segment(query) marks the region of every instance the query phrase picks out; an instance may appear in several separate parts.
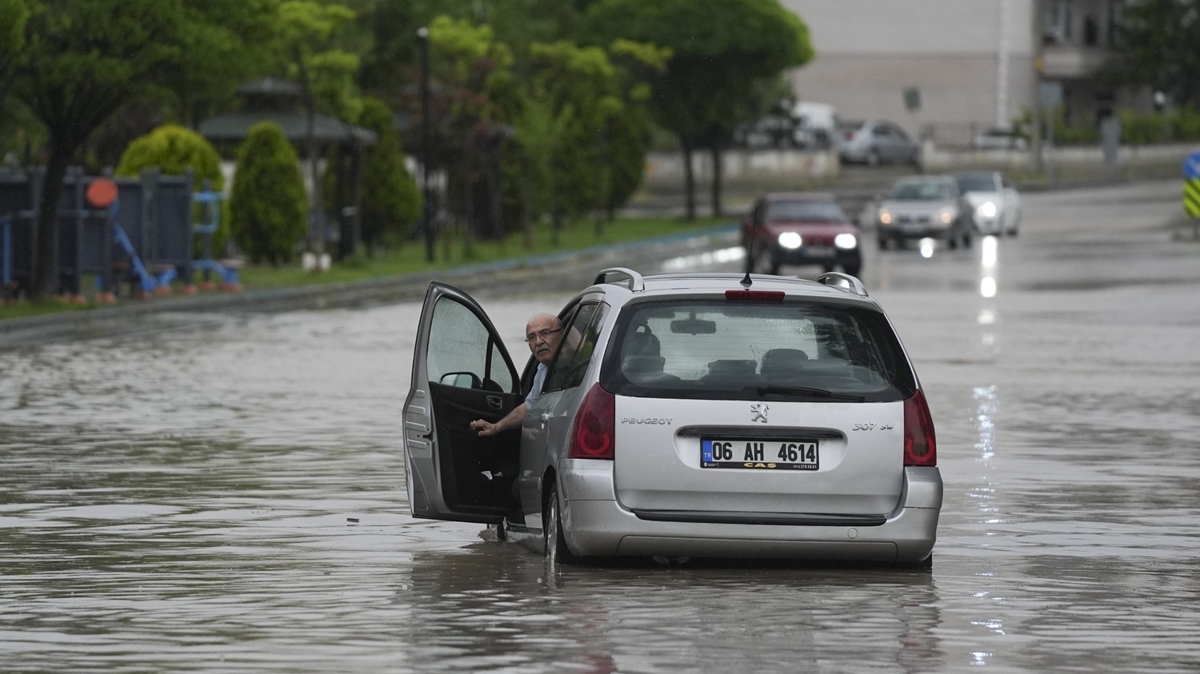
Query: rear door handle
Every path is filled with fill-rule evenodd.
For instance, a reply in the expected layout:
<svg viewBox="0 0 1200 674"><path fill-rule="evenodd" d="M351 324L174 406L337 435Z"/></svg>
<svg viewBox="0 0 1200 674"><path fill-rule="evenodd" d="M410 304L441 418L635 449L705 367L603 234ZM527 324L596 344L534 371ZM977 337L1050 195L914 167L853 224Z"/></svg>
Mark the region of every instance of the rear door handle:
<svg viewBox="0 0 1200 674"><path fill-rule="evenodd" d="M498 396L487 396L486 400L488 404L492 409L497 410L501 409L503 406L503 399Z"/></svg>
<svg viewBox="0 0 1200 674"><path fill-rule="evenodd" d="M546 424L551 417L551 413L544 413L540 415L541 424L540 428L545 430Z"/></svg>

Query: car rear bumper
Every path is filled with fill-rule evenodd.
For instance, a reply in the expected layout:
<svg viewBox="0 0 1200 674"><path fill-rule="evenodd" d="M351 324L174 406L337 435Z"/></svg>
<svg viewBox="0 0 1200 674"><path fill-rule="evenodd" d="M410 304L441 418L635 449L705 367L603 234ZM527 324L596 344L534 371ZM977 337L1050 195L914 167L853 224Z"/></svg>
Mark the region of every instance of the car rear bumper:
<svg viewBox="0 0 1200 674"><path fill-rule="evenodd" d="M560 463L559 482L564 502L562 514L564 537L574 554L590 556L662 555L675 556L813 559L911 563L925 559L933 548L942 499L942 481L937 467L906 467L903 493L897 508L878 525L832 525L734 524L645 520L620 504L615 496L612 462L568 459Z"/></svg>
<svg viewBox="0 0 1200 674"><path fill-rule="evenodd" d="M907 226L879 227L878 236L883 239L900 240L910 240L928 238L947 240L952 237L954 230L952 226L919 225L921 226Z"/></svg>

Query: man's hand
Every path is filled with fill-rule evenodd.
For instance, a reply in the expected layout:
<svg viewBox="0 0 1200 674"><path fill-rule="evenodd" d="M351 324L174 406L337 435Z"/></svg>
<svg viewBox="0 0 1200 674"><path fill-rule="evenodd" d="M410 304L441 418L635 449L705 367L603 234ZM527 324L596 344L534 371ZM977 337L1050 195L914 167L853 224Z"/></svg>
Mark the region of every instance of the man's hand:
<svg viewBox="0 0 1200 674"><path fill-rule="evenodd" d="M516 407L503 418L496 423L492 423L482 419L477 419L469 423L469 427L477 432L477 436L491 436L506 430L520 426L526 414L527 408L526 404L522 403Z"/></svg>
<svg viewBox="0 0 1200 674"><path fill-rule="evenodd" d="M472 430L476 430L478 436L489 436L494 435L501 430L498 424L491 423L482 419L478 419L470 422L469 426Z"/></svg>

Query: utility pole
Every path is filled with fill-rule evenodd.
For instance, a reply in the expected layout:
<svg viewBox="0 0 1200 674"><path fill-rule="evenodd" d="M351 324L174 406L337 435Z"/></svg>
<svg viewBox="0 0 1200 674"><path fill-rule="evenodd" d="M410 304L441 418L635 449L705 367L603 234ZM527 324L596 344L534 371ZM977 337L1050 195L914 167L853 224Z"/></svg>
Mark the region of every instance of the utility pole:
<svg viewBox="0 0 1200 674"><path fill-rule="evenodd" d="M1032 158L1034 173L1039 176L1043 172L1041 127L1043 112L1041 102L1041 88L1042 74L1044 70L1044 32L1045 8L1043 0L1031 0L1031 25L1033 44L1033 66L1034 70L1032 81L1030 147Z"/></svg>

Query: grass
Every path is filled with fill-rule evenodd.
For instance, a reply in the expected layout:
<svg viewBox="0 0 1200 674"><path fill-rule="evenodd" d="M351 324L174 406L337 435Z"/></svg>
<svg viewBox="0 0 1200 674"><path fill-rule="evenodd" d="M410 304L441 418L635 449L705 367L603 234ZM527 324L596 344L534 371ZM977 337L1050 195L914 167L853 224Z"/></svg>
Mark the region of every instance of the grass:
<svg viewBox="0 0 1200 674"><path fill-rule="evenodd" d="M244 290L254 290L361 281L425 271L434 271L468 265L521 259L700 231L731 222L730 218L701 218L691 221L675 218L621 218L604 224L598 235L594 223L586 221L564 226L554 244L549 223L540 223L534 230L532 248L526 248L523 233L510 234L500 241L473 240L469 245L460 232L451 230L436 243L433 262L426 261L426 248L422 241L409 241L403 246L369 256L361 255L334 263L331 269L323 273L305 272L297 261L277 267L247 264L238 275ZM101 310L111 304L97 304L94 292L88 293L89 281L85 279L85 296L73 302L55 298L32 302L27 300L0 302L0 320L62 312L94 309ZM131 300L120 299L117 305Z"/></svg>

